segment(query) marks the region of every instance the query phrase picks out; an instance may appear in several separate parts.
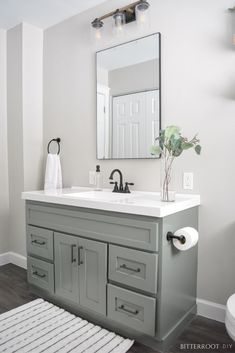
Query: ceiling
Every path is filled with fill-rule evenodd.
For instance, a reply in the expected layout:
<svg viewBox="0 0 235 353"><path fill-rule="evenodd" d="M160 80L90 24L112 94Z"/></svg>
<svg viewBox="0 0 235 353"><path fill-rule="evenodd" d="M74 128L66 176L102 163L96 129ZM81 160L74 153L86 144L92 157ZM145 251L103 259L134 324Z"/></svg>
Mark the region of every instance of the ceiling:
<svg viewBox="0 0 235 353"><path fill-rule="evenodd" d="M38 27L44 29L51 26L79 13L97 5L101 3L105 2L105 0L0 0L0 28L4 29L8 29L13 27L22 22L25 22Z"/></svg>

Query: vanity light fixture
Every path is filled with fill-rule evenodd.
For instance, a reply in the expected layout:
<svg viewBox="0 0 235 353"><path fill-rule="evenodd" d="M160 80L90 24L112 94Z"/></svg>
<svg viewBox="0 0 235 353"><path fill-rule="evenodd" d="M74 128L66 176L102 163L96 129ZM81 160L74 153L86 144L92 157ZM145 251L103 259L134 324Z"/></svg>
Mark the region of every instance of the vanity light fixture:
<svg viewBox="0 0 235 353"><path fill-rule="evenodd" d="M116 10L114 14L113 13L113 18L115 22L115 27L118 27L119 28L123 26L126 22L126 18L125 13L124 11Z"/></svg>
<svg viewBox="0 0 235 353"><path fill-rule="evenodd" d="M96 18L96 19L92 21L92 27L94 30L95 38L98 39L96 40L101 39L101 32L104 24L100 19Z"/></svg>
<svg viewBox="0 0 235 353"><path fill-rule="evenodd" d="M95 38L100 40L101 36L101 31L104 25L103 19L104 20L108 18L112 17L114 21L115 32L122 32L124 25L131 22L136 21L141 25L147 22L147 14L151 4L146 0L139 0L124 7L117 9L98 18L97 18L91 22L92 27L95 31Z"/></svg>
<svg viewBox="0 0 235 353"><path fill-rule="evenodd" d="M149 24L149 9L150 5L147 1L143 0L142 0L136 5L135 10L136 17L137 23L137 24L141 27L145 26L148 22Z"/></svg>
<svg viewBox="0 0 235 353"><path fill-rule="evenodd" d="M227 9L230 11L232 15L232 44L235 45L235 5L234 7Z"/></svg>
<svg viewBox="0 0 235 353"><path fill-rule="evenodd" d="M118 36L124 33L124 24L126 24L126 16L125 11L120 11L118 8L113 15L114 23L113 33L117 36Z"/></svg>
<svg viewBox="0 0 235 353"><path fill-rule="evenodd" d="M140 0L139 4L136 5L136 9L139 11L144 11L149 10L147 9L151 6L150 5L146 0Z"/></svg>

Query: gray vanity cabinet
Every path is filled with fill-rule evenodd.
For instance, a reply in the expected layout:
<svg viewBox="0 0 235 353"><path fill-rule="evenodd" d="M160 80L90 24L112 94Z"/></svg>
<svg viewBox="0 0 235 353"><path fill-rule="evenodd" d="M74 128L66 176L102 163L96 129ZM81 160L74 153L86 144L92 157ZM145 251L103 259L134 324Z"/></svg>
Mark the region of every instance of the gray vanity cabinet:
<svg viewBox="0 0 235 353"><path fill-rule="evenodd" d="M65 234L58 233L54 233L55 245L55 294L62 298L67 299L84 307L94 311L106 315L106 295L107 273L107 245L99 242Z"/></svg>
<svg viewBox="0 0 235 353"><path fill-rule="evenodd" d="M155 217L124 214L107 211L39 202L27 201L26 210L27 234L28 280L38 294L61 305L80 316L99 325L157 348L156 343L169 341L183 329L195 314L196 308L197 260L197 245L187 251L178 251L167 238L167 234L183 227L191 227L198 228L198 208L194 207L165 217Z"/></svg>
<svg viewBox="0 0 235 353"><path fill-rule="evenodd" d="M91 240L79 238L80 254L79 277L79 283L80 305L81 305L101 314L106 315L106 296L107 274L107 244L102 243Z"/></svg>
<svg viewBox="0 0 235 353"><path fill-rule="evenodd" d="M64 234L54 233L55 253L55 294L63 298L66 298L76 303L79 303L79 269L77 261L78 253L76 253L78 248L78 238L74 236L69 236Z"/></svg>

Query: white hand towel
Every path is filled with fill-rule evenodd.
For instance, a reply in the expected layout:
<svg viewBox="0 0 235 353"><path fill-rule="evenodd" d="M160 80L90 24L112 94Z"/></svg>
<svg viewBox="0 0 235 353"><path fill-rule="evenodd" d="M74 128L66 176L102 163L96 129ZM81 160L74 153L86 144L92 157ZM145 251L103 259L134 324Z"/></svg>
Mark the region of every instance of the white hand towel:
<svg viewBox="0 0 235 353"><path fill-rule="evenodd" d="M47 157L46 169L45 176L44 190L53 190L62 188L62 174L61 169L60 156L56 154L51 154L49 153Z"/></svg>

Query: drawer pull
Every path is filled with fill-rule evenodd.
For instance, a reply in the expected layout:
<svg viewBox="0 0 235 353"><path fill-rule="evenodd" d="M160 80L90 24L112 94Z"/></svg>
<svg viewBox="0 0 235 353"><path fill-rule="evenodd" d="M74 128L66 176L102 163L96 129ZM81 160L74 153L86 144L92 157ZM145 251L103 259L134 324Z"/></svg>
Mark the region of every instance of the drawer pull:
<svg viewBox="0 0 235 353"><path fill-rule="evenodd" d="M31 243L34 244L36 244L42 246L46 244L46 242L44 241L41 242L35 239L34 241L33 239Z"/></svg>
<svg viewBox="0 0 235 353"><path fill-rule="evenodd" d="M140 268L134 269L129 267L124 264L123 264L119 267L133 272L139 273L141 270Z"/></svg>
<svg viewBox="0 0 235 353"><path fill-rule="evenodd" d="M83 262L82 260L81 262L81 251L83 248L84 247L80 246L78 248L78 266L84 263Z"/></svg>
<svg viewBox="0 0 235 353"><path fill-rule="evenodd" d="M76 244L72 244L74 245L71 245L71 261L72 263L76 262L76 258L74 258L74 251L73 250L76 246Z"/></svg>
<svg viewBox="0 0 235 353"><path fill-rule="evenodd" d="M117 308L120 309L130 314L134 315L138 315L139 311L137 310L133 311L126 308L124 307L126 306L122 305L119 307Z"/></svg>
<svg viewBox="0 0 235 353"><path fill-rule="evenodd" d="M45 274L41 274L37 271L35 271L34 270L33 275L35 275L41 278L45 278L47 276Z"/></svg>

